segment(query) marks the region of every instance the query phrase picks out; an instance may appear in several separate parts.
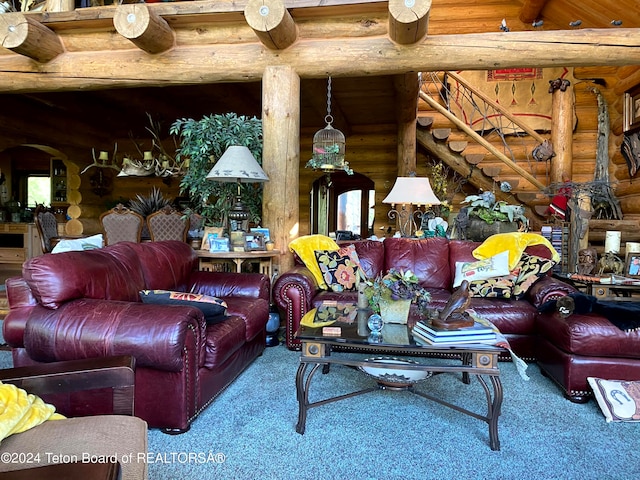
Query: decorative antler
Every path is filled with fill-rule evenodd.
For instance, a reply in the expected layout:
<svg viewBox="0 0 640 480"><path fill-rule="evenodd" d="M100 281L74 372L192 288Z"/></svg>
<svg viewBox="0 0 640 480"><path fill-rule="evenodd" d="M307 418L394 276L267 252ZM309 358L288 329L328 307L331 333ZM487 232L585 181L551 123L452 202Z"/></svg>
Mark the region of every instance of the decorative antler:
<svg viewBox="0 0 640 480"><path fill-rule="evenodd" d="M90 164L81 171L80 174L83 174L93 167L106 168L111 168L119 172L120 172L120 168L114 164L108 164L99 162L100 158L96 158L95 154L95 150L96 149L92 148L92 153L93 163ZM114 148L114 159L117 151L117 143ZM108 159L103 159L106 160Z"/></svg>

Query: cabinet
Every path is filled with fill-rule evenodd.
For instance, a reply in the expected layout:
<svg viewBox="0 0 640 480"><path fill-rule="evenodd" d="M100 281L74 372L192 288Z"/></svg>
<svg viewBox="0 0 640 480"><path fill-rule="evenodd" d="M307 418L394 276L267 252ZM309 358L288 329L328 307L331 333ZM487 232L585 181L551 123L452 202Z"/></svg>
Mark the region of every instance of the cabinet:
<svg viewBox="0 0 640 480"><path fill-rule="evenodd" d="M34 256L42 254L39 236L35 224L19 223L0 223L0 255L0 264L21 264L26 260Z"/></svg>
<svg viewBox="0 0 640 480"><path fill-rule="evenodd" d="M68 185L67 170L65 163L61 160L57 159L52 159L50 168L51 178L51 207L62 206L68 206L68 200L67 187Z"/></svg>

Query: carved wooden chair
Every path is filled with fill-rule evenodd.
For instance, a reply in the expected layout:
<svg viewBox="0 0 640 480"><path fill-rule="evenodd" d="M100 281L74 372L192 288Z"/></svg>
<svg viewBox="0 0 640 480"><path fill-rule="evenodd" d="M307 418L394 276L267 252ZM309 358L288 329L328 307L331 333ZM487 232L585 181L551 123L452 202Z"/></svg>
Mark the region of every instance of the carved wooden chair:
<svg viewBox="0 0 640 480"><path fill-rule="evenodd" d="M58 243L61 238L58 232L58 223L54 214L42 205L38 205L34 213L34 221L39 235L43 253L50 253L55 245Z"/></svg>
<svg viewBox="0 0 640 480"><path fill-rule="evenodd" d="M0 370L0 381L13 384L31 394L40 396L43 400L56 406L56 410L69 417L70 413L59 406L58 400L62 406L77 392L94 391L102 395L110 394L112 407L109 411L94 415L90 404L84 405L87 410L83 411L78 407L72 407L73 418L45 422L21 433L13 434L2 440L0 451L3 456L22 458L39 458L38 463L0 462L0 478L77 478L146 480L148 475L146 463L142 460L146 454L148 446L146 421L133 416L135 380L135 358L128 356L120 356L59 362ZM100 456L115 460L126 458L123 462L116 461L92 463L82 461L83 455ZM46 455L53 451L58 455Z"/></svg>
<svg viewBox="0 0 640 480"><path fill-rule="evenodd" d="M147 218L147 223L150 235L152 241L175 240L186 242L189 226L189 218L169 206L162 207L162 209L151 214Z"/></svg>
<svg viewBox="0 0 640 480"><path fill-rule="evenodd" d="M141 239L141 235L144 222L144 217L121 204L119 204L110 210L101 214L99 219L104 235L104 241L105 245L111 245L123 241L127 241L139 243Z"/></svg>

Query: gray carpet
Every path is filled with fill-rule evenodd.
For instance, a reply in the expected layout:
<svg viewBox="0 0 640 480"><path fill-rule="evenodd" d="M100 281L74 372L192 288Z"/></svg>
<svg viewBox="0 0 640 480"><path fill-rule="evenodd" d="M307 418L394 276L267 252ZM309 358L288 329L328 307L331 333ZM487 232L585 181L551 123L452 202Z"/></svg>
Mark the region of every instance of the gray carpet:
<svg viewBox="0 0 640 480"><path fill-rule="evenodd" d="M195 420L189 433L171 437L156 430L149 431L150 480L203 479L393 479L557 479L570 480L635 479L639 477L638 448L640 444L640 425L629 423L607 424L595 401L580 405L570 403L562 397L560 390L541 374L534 364L529 365L530 382L522 380L511 363L500 363L505 399L499 425L501 451L491 451L488 444L488 427L485 423L406 392L378 391L311 409L308 416L305 435L296 434L297 408L294 383L299 354L280 346L268 349ZM421 388L435 395L455 400L484 414L484 395L477 380L466 386L454 375L437 375L423 382ZM329 375L315 374L310 400L318 400L323 392L333 395L372 385L374 380L359 372L343 367L334 367ZM10 367L10 352L0 352L0 367Z"/></svg>
<svg viewBox="0 0 640 480"><path fill-rule="evenodd" d="M607 424L595 401L579 406L562 398L560 390L541 374L535 365L529 365L530 382L522 380L511 363L501 363L505 399L499 425L501 451L491 451L488 444L488 427L485 423L406 392L379 391L311 409L308 416L305 435L296 434L297 408L294 384L299 355L281 346L270 348L198 417L188 433L173 438L153 429L149 434L149 450L155 453L177 452L222 454L224 461L149 464L150 478L154 480L187 478L262 479L419 479L636 479L640 472L637 449L640 444L640 424ZM484 395L478 381L466 386L454 375L439 375L422 382L423 389L485 412ZM333 367L329 375L315 374L310 400L318 400L322 391L329 394L344 393L375 383L370 377L346 367Z"/></svg>

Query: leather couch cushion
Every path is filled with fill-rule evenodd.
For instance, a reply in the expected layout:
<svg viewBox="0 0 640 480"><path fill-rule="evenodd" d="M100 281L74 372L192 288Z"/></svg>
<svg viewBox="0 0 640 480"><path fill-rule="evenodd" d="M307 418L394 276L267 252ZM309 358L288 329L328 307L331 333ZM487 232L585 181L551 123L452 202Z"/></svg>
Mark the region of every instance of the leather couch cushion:
<svg viewBox="0 0 640 480"><path fill-rule="evenodd" d="M139 260L145 284L144 289L157 290L169 290L186 291L190 273L197 269L198 257L190 244L178 241L160 241L158 242L132 243L128 244Z"/></svg>
<svg viewBox="0 0 640 480"><path fill-rule="evenodd" d="M640 331L629 332L622 331L605 318L599 315L591 314L585 315L575 314L563 319L558 313L551 314L539 314L537 321L538 333L558 348L566 352L583 356L633 358L640 358Z"/></svg>
<svg viewBox="0 0 640 480"><path fill-rule="evenodd" d="M229 357L245 344L245 328L243 319L236 316L230 316L226 321L215 325L208 326L206 330L204 367L211 369L221 366Z"/></svg>
<svg viewBox="0 0 640 480"><path fill-rule="evenodd" d="M418 278L421 286L428 288L439 288L450 289L453 277L449 264L449 240L440 237L426 239L388 238L384 239L385 259L384 271L394 268L401 270L411 270Z"/></svg>
<svg viewBox="0 0 640 480"><path fill-rule="evenodd" d="M359 240L361 241L347 242L340 242L340 246L350 245L353 244L355 248L359 261L360 267L368 279L374 279L379 275L384 272L384 260L385 252L383 242L374 240Z"/></svg>
<svg viewBox="0 0 640 480"><path fill-rule="evenodd" d="M80 252L69 252L57 254L47 254L32 258L23 265L23 275L35 298L43 305L49 308L58 308L63 302L81 298L115 300L133 302L139 302L139 291L146 287L137 254L124 241L106 248Z"/></svg>

